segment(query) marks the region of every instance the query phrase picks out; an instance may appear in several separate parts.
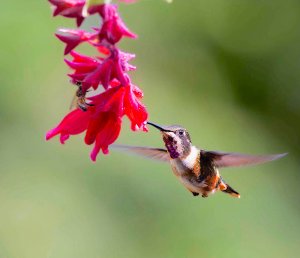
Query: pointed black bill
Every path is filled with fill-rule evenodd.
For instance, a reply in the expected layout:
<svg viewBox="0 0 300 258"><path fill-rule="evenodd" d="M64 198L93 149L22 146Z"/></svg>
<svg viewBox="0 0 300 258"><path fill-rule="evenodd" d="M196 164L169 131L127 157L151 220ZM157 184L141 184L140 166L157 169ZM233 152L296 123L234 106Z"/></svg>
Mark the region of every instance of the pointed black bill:
<svg viewBox="0 0 300 258"><path fill-rule="evenodd" d="M168 130L156 124L149 122L146 123L158 129L163 132L173 132L170 130Z"/></svg>

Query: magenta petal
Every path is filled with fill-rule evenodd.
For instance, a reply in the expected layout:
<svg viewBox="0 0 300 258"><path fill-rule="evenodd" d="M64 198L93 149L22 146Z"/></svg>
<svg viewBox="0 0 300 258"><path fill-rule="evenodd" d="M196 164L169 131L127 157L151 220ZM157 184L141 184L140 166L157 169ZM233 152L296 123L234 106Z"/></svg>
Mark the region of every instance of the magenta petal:
<svg viewBox="0 0 300 258"><path fill-rule="evenodd" d="M90 155L91 160L94 162L96 162L96 158L100 150L100 147L98 146L96 147L95 145Z"/></svg>
<svg viewBox="0 0 300 258"><path fill-rule="evenodd" d="M97 63L86 63L70 61L67 59L63 60L66 62L69 67L75 70L80 70L80 72L87 72L92 70L96 68L97 68Z"/></svg>
<svg viewBox="0 0 300 258"><path fill-rule="evenodd" d="M50 130L46 133L46 137L45 137L47 141L54 137L55 136L60 133L59 128L57 127L55 128L54 128Z"/></svg>
<svg viewBox="0 0 300 258"><path fill-rule="evenodd" d="M125 107L125 112L128 118L130 119L131 123L131 128L134 132L135 131L139 129L143 129L145 132L147 129L145 125L148 117L148 114L146 110L145 106L142 105L136 97L133 91L133 87L131 85L127 87L126 88L126 95L124 99Z"/></svg>
<svg viewBox="0 0 300 258"><path fill-rule="evenodd" d="M124 36L132 38L137 38L137 35L130 31L125 25L123 21L119 18L116 22L116 23L115 27L116 25L120 31Z"/></svg>
<svg viewBox="0 0 300 258"><path fill-rule="evenodd" d="M75 48L81 43L81 38L77 36L69 35L67 35L55 34L57 38L61 40L62 42L66 43L66 46L64 51L64 55L66 55Z"/></svg>
<svg viewBox="0 0 300 258"><path fill-rule="evenodd" d="M84 112L79 109L75 109L77 110L72 111L67 115L64 118L59 124L58 126L50 130L46 133L46 140L48 140L55 136L59 134L61 135L60 140L62 144L69 138L69 135L74 135L82 133L83 131L87 129L88 123L91 115L89 111Z"/></svg>
<svg viewBox="0 0 300 258"><path fill-rule="evenodd" d="M75 83L73 82L83 81L84 79L89 73L82 73L78 74L80 73L76 74L77 73L73 74L68 74L69 77L72 78L71 82Z"/></svg>
<svg viewBox="0 0 300 258"><path fill-rule="evenodd" d="M77 27L80 27L83 21L84 21L84 17L80 16L76 18L76 23Z"/></svg>
<svg viewBox="0 0 300 258"><path fill-rule="evenodd" d="M74 59L74 61L78 62L91 63L96 63L98 62L97 59L84 55L81 54L77 52L73 51L71 51L70 54Z"/></svg>
<svg viewBox="0 0 300 258"><path fill-rule="evenodd" d="M109 116L104 127L102 127L98 134L96 138L95 145L90 155L92 161L96 161L96 158L100 150L102 149L103 154L107 154L109 153L108 146L114 142L115 142L118 137L120 133L121 128L121 124L122 122L120 117L116 116L112 112Z"/></svg>
<svg viewBox="0 0 300 258"><path fill-rule="evenodd" d="M62 6L57 6L54 11L53 14L53 16L56 16L60 14L64 9Z"/></svg>
<svg viewBox="0 0 300 258"><path fill-rule="evenodd" d="M142 91L138 86L131 84L133 93L134 93L137 98L143 98L143 92Z"/></svg>
<svg viewBox="0 0 300 258"><path fill-rule="evenodd" d="M128 62L132 59L135 58L135 55L133 54L120 51L119 52L119 56L122 68L125 71L131 71L136 69L136 67L132 65L131 66Z"/></svg>
<svg viewBox="0 0 300 258"><path fill-rule="evenodd" d="M100 73L101 81L101 82L104 88L107 89L112 78L111 78L113 62L111 60L107 60L107 61L103 63L101 70L101 75Z"/></svg>
<svg viewBox="0 0 300 258"><path fill-rule="evenodd" d="M117 5L108 4L107 5L103 5L103 7L96 10L91 9L90 12L98 12L101 16L103 20L103 24L99 32L99 38L100 42L105 40L113 44L117 43L120 39L124 36L132 38L136 38L137 36L128 29L125 25L122 20L119 16L117 10Z"/></svg>
<svg viewBox="0 0 300 258"><path fill-rule="evenodd" d="M108 146L100 146L95 144L95 145L90 155L91 160L94 162L96 162L97 157L100 151L101 148L103 153L104 154L106 155L110 153L109 152Z"/></svg>
<svg viewBox="0 0 300 258"><path fill-rule="evenodd" d="M113 64L111 60L108 60L102 64L98 65L98 67L95 71L90 73L84 80L83 83L86 84L93 86L93 87L95 90L98 86L100 82L106 90L107 89L109 85L109 82L111 79L112 64Z"/></svg>
<svg viewBox="0 0 300 258"><path fill-rule="evenodd" d="M85 4L85 0L49 0L50 3L54 6L54 10L53 15L54 16L60 15L69 18L75 18L77 23L77 26L81 26L80 25L84 19L83 15L82 17L82 12L84 4Z"/></svg>
<svg viewBox="0 0 300 258"><path fill-rule="evenodd" d="M75 29L60 29L59 32L64 34L59 34L57 33L55 34L57 38L61 40L62 42L66 43L66 47L64 53L65 55L69 53L70 52L81 43L91 40L97 35L95 34L91 34L83 30Z"/></svg>
<svg viewBox="0 0 300 258"><path fill-rule="evenodd" d="M61 144L65 144L65 141L69 139L70 135L65 134L67 135L65 135L61 134L60 139Z"/></svg>

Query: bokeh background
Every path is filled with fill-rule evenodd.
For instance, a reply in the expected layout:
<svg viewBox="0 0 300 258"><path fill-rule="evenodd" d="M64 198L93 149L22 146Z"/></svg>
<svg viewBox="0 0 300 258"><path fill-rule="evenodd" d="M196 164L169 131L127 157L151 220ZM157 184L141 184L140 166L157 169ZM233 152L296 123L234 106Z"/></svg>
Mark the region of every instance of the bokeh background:
<svg viewBox="0 0 300 258"><path fill-rule="evenodd" d="M82 136L74 137L63 147L56 139L45 143L44 136L46 131L56 125L67 112L75 89L64 75L69 71L63 61L63 45L52 35L58 27L74 27L74 22L60 17L52 20L50 6L46 1L29 0L25 1L3 1L0 10L1 47L0 76L1 86L0 107L0 258L24 258L173 257L298 257L300 250L300 173L299 169L300 139L300 2L296 0L249 1L233 0L176 0L171 4L156 0L144 0L131 5L120 5L120 12L128 27L139 35L139 40L123 40L121 49L138 54L133 63L139 68L132 75L133 81L143 89L151 121L162 124L182 124L189 130L194 143L203 149L257 153L274 153L289 152L289 156L275 162L255 167L222 170L222 176L243 195L241 199L235 199L221 193L206 199L194 198L177 182L168 165L112 151L108 156L99 156L95 164L89 160L90 147L84 145ZM163 146L159 133L151 128L148 134L130 132L129 124L126 120L118 143L151 146ZM84 26L96 24L96 20L90 19Z"/></svg>

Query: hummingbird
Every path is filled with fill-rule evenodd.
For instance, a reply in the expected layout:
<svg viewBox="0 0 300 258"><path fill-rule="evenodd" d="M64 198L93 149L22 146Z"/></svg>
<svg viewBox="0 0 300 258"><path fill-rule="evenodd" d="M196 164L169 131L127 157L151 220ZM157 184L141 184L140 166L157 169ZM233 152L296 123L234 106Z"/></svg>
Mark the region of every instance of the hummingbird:
<svg viewBox="0 0 300 258"><path fill-rule="evenodd" d="M113 146L140 155L157 160L170 163L173 173L185 187L194 196L208 197L218 191L228 194L233 197L240 198L240 194L224 181L219 172L219 168L228 167L234 167L259 164L275 160L281 158L288 153L269 155L249 155L237 153L230 153L215 151L208 151L198 148L192 144L191 138L187 130L181 126L177 125L165 126L158 125L151 122L146 122L160 131L166 148L158 148L131 146L119 145Z"/></svg>

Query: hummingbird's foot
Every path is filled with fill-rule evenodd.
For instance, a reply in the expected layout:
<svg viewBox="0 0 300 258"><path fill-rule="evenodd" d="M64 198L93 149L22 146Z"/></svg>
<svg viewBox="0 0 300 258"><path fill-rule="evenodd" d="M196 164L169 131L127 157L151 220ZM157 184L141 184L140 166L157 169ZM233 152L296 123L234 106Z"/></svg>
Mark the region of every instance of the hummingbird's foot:
<svg viewBox="0 0 300 258"><path fill-rule="evenodd" d="M204 193L202 195L203 198L207 198L208 196L208 194Z"/></svg>
<svg viewBox="0 0 300 258"><path fill-rule="evenodd" d="M194 192L190 192L194 195L192 196L198 196L200 194L195 192Z"/></svg>

